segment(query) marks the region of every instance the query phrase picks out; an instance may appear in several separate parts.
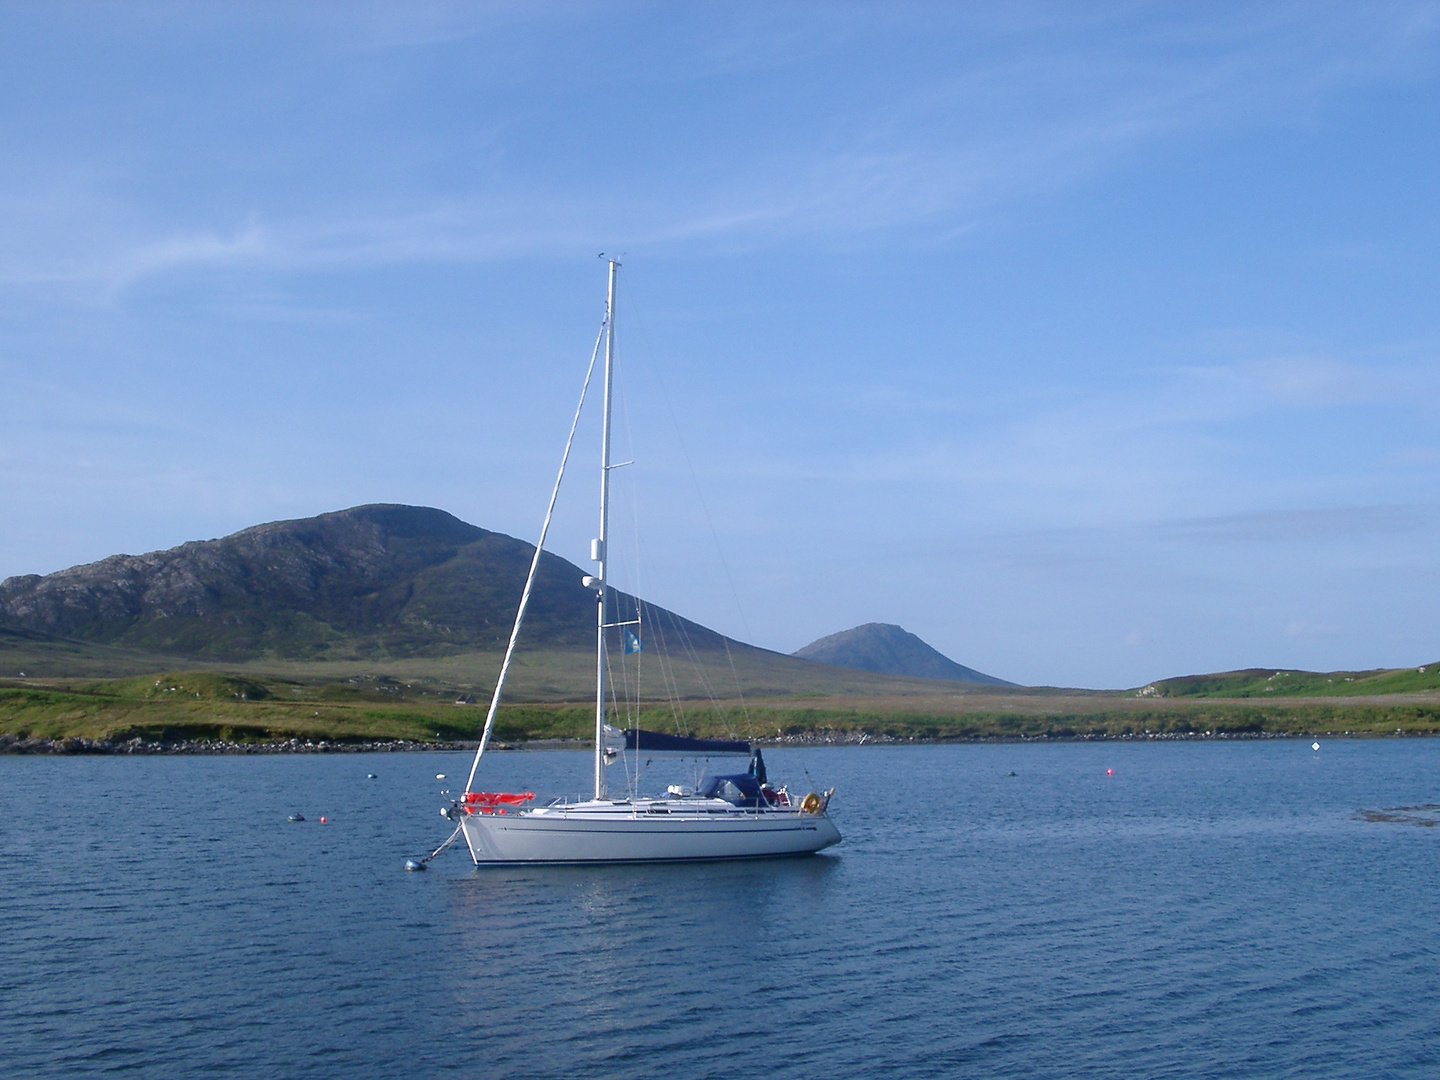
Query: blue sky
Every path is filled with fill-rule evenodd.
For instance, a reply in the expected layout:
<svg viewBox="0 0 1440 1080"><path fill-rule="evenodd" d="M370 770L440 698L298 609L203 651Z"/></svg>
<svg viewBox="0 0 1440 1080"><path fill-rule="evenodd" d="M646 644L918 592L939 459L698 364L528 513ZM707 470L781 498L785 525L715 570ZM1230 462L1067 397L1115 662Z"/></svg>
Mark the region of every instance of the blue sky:
<svg viewBox="0 0 1440 1080"><path fill-rule="evenodd" d="M1440 305L1440 9L1432 4L907 4L35 5L0 7L0 371L9 405L0 435L0 576L36 572L376 500L436 505L482 526L533 539L603 305L603 252L623 252L622 353L622 517L640 537L624 583L714 627L783 652L862 621L899 622L962 663L1021 682L1110 687L1236 666L1372 667L1440 661ZM582 444L550 548L582 564L594 525L593 448Z"/></svg>

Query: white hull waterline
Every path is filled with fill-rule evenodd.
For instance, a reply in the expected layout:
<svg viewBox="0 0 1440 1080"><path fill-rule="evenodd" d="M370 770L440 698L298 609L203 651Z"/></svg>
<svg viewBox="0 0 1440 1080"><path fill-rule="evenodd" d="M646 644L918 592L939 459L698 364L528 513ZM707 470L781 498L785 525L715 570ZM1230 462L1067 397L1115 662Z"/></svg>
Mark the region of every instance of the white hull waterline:
<svg viewBox="0 0 1440 1080"><path fill-rule="evenodd" d="M839 831L825 814L783 809L749 810L735 807L722 800L637 800L594 801L524 810L517 813L468 814L462 820L463 834L476 864L579 864L703 861L805 855L840 842Z"/></svg>

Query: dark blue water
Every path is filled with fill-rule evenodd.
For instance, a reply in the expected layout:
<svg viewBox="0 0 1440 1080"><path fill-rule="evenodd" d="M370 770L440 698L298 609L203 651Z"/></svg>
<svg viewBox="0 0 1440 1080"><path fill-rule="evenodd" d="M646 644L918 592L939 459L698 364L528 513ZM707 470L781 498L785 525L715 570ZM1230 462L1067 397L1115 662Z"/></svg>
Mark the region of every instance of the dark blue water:
<svg viewBox="0 0 1440 1080"><path fill-rule="evenodd" d="M0 1071L9 1076L459 1077L864 1076L1090 1077L1437 1077L1440 1065L1440 830L1354 819L1357 809L1440 802L1440 740L1397 741L1217 743L774 750L770 771L803 782L802 767L840 790L831 809L847 839L837 850L804 860L727 865L475 871L463 851L446 852L426 874L404 874L401 862L445 839L435 772L464 773L459 755L0 759ZM571 752L487 757L487 787L561 792L582 786L589 758ZM310 823L284 822L298 808Z"/></svg>

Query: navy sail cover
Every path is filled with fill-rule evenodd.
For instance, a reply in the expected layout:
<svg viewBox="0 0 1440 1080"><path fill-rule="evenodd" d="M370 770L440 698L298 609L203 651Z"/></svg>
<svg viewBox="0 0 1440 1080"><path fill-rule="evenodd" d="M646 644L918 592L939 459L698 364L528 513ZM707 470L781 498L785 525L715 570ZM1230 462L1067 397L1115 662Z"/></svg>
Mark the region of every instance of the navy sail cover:
<svg viewBox="0 0 1440 1080"><path fill-rule="evenodd" d="M698 755L716 755L723 754L748 755L752 752L748 742L738 740L704 739L653 732L639 729L626 729L625 734L625 747L626 751L651 752L663 752Z"/></svg>
<svg viewBox="0 0 1440 1080"><path fill-rule="evenodd" d="M720 798L737 806L756 808L772 804L772 799L766 798L761 784L752 774L743 774L709 777L695 794L703 798Z"/></svg>

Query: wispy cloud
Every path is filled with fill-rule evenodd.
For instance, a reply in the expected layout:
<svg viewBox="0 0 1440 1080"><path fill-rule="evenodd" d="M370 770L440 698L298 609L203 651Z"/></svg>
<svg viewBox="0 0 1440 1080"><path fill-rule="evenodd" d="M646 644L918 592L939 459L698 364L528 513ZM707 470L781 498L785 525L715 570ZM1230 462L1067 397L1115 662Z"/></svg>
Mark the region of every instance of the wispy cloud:
<svg viewBox="0 0 1440 1080"><path fill-rule="evenodd" d="M1286 355L1192 370L1190 374L1198 381L1210 383L1218 389L1227 385L1242 399L1254 402L1253 409L1276 405L1293 408L1315 408L1400 401L1414 402L1421 397L1434 398L1440 390L1440 375L1433 364L1362 364L1327 356Z"/></svg>
<svg viewBox="0 0 1440 1080"><path fill-rule="evenodd" d="M121 288L135 281L170 271L190 270L199 267L228 267L273 258L276 253L276 243L271 231L253 219L224 235L211 232L172 234L118 253L100 275L111 287Z"/></svg>
<svg viewBox="0 0 1440 1080"><path fill-rule="evenodd" d="M1047 380L965 393L881 382L843 383L804 390L803 405L848 418L843 445L817 447L797 458L769 450L739 466L753 475L872 485L908 484L964 490L1013 491L1020 498L1052 506L1055 495L1085 499L1097 512L1137 520L1170 505L1271 501L1280 496L1273 484L1283 484L1285 500L1320 496L1294 469L1268 480L1259 472L1237 487L1235 477L1249 455L1267 442L1266 424L1291 416L1306 424L1324 422L1319 409L1341 417L1356 406L1387 404L1404 408L1397 418L1440 403L1440 371L1434 362L1364 363L1326 357L1283 356L1190 366L1155 366L1127 378L1086 385ZM1397 455L1411 468L1428 468L1440 460L1422 446L1388 452L1380 445L1355 457L1357 476Z"/></svg>
<svg viewBox="0 0 1440 1080"><path fill-rule="evenodd" d="M1287 510L1190 518L1160 523L1152 527L1157 538L1190 543L1287 543L1409 533L1432 528L1440 518L1440 507L1432 504L1331 507Z"/></svg>
<svg viewBox="0 0 1440 1080"><path fill-rule="evenodd" d="M309 270L358 269L417 262L476 262L544 251L548 237L554 250L574 244L577 230L565 229L557 236L556 225L524 231L497 227L496 220L514 220L527 215L501 209L494 199L445 202L414 211L271 220L258 213L248 214L243 221L222 228L167 230L147 239L143 225L96 230L82 249L78 245L42 253L14 250L0 252L0 282L16 285L65 285L116 292L164 275L209 270L272 271L286 273ZM49 207L56 219L66 215L65 204Z"/></svg>
<svg viewBox="0 0 1440 1080"><path fill-rule="evenodd" d="M28 198L28 222L0 246L0 282L124 289L148 279L197 270L270 271L554 255L616 241L653 250L866 244L883 230L886 243L935 243L1015 204L1085 179L1169 132L1294 119L1340 85L1408 78L1433 70L1437 33L1434 4L1378 9L1303 5L1214 15L1172 12L1135 23L1133 9L1096 9L1081 15L1040 5L995 12L913 11L903 20L852 7L820 18L808 5L732 20L699 20L666 44L676 51L652 78L651 92L704 94L703 80L729 70L782 70L793 80L772 87L778 95L798 85L832 86L823 121L802 100L736 107L708 134L685 133L688 164L676 164L650 145L631 148L605 183L583 169L559 185L547 159L545 181L513 140L502 140L498 168L442 193L423 181L402 197L366 189L364 162L346 198L259 197L242 215L204 204L204 192L185 216L206 223L176 229L158 209L115 194L117 186ZM308 35L333 46L318 55L343 81L346 49L470 48L478 65L516 35L560 33L566 11L497 7L481 17L463 7L440 4L403 12L379 5L355 23L306 19ZM868 63L871 46L915 50L915 70L902 80ZM593 94L593 74L578 71L543 90L551 98ZM17 216L21 170L0 186L0 220ZM530 97L540 88L506 84L493 102ZM953 58L923 37L958 43ZM50 189L42 163L30 191ZM130 167L109 161L98 173L107 178ZM144 191L143 177L128 175L127 190ZM546 120L543 112L520 125L523 132Z"/></svg>

